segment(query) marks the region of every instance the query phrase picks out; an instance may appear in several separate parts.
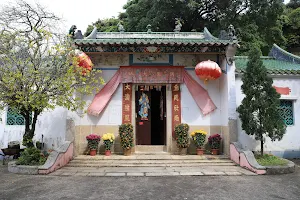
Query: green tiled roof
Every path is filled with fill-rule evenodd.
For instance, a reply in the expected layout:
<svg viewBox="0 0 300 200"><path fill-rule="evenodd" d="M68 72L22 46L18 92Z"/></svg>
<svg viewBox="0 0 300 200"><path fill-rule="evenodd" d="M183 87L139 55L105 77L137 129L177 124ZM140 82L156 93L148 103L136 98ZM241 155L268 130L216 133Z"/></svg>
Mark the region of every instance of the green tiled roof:
<svg viewBox="0 0 300 200"><path fill-rule="evenodd" d="M271 74L276 74L295 75L300 75L300 64L298 64L290 62L285 61L277 60L275 58L267 56L262 56L261 58L265 67L268 69L268 73ZM247 56L236 56L235 59L236 72L239 73L243 73L245 70L247 66L248 58Z"/></svg>
<svg viewBox="0 0 300 200"><path fill-rule="evenodd" d="M104 38L106 39L87 39L75 40L75 44L78 45L156 45L154 44L161 45L192 45L213 46L225 46L233 43L229 41L225 40L216 40L194 39L172 38L145 38L141 39L135 38L112 38L108 39Z"/></svg>
<svg viewBox="0 0 300 200"><path fill-rule="evenodd" d="M76 39L75 42L76 45L157 45L187 45L191 46L195 45L210 46L226 46L230 44L237 44L239 41L223 40L219 39L211 35L211 34L205 27L203 32L152 32L148 33L146 32L96 32L96 28L94 33L86 38L82 39Z"/></svg>

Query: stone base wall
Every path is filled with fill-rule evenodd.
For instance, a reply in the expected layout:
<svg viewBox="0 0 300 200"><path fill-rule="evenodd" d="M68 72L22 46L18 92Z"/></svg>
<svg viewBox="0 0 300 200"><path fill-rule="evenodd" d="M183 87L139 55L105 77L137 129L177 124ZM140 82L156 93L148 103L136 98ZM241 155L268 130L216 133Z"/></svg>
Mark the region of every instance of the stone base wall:
<svg viewBox="0 0 300 200"><path fill-rule="evenodd" d="M92 125L83 125L79 126L75 126L75 156L80 155L84 155L89 154L89 151L87 147L87 143L86 136L87 136L92 133L99 135L102 137L105 133L114 133L114 134L116 138L114 145L112 147L112 153L121 153L123 152L120 145L120 140L118 134L118 126L114 125L115 126L103 125L96 126ZM99 146L97 154L104 154L105 149L104 147L103 140L101 140Z"/></svg>
<svg viewBox="0 0 300 200"><path fill-rule="evenodd" d="M74 151L75 155L85 155L89 153L87 146L86 136L92 133L97 134L101 136L106 133L114 133L116 139L114 144L112 148L112 153L118 154L122 154L123 151L120 145L120 140L118 134L118 125L109 126L111 125L96 125L98 126L90 125L75 126L75 140L74 145L75 149ZM196 130L202 129L208 132L206 139L206 143L205 147L207 151L210 151L209 145L207 144L209 136L217 133L221 135L222 139L222 145L221 143L220 153L224 154L229 155L229 148L230 142L235 141L236 136L235 133L231 133L230 131L233 130L234 124L236 122L231 122L229 126L190 126L189 134ZM171 143L169 143L166 148L168 152L175 154L178 150L175 139L171 139ZM196 148L191 139L188 151L189 154L196 154ZM97 154L104 154L105 149L104 148L103 142L101 139ZM166 134L171 136L173 134ZM169 139L167 137L167 141L170 141ZM134 153L134 148L133 151Z"/></svg>

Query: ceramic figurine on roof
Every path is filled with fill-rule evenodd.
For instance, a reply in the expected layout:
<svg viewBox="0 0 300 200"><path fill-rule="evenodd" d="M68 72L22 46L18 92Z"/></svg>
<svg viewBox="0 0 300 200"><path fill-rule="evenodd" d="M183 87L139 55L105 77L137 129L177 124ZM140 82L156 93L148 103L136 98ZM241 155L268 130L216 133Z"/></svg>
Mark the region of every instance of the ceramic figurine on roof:
<svg viewBox="0 0 300 200"><path fill-rule="evenodd" d="M124 26L120 23L122 22L120 22L117 24L119 32L125 32Z"/></svg>
<svg viewBox="0 0 300 200"><path fill-rule="evenodd" d="M149 23L146 27L147 29L147 33L151 33L152 32L151 27L151 25Z"/></svg>
<svg viewBox="0 0 300 200"><path fill-rule="evenodd" d="M75 37L75 32L77 28L76 25L72 25L70 29L69 28L69 33L70 37L74 39Z"/></svg>
<svg viewBox="0 0 300 200"><path fill-rule="evenodd" d="M179 18L175 18L176 22L175 20L175 26L176 24L174 31L175 32L180 32L181 30L182 25L181 22Z"/></svg>
<svg viewBox="0 0 300 200"><path fill-rule="evenodd" d="M230 40L232 41L233 40L237 40L236 33L236 32L234 27L231 23L228 28L228 35Z"/></svg>

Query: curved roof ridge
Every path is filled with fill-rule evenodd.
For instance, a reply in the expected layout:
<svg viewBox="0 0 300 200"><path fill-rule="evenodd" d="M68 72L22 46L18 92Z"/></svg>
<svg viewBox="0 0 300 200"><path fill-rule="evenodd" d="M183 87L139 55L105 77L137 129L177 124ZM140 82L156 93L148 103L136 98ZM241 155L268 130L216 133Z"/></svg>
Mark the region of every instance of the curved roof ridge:
<svg viewBox="0 0 300 200"><path fill-rule="evenodd" d="M273 44L273 46L269 54L269 56L271 56L278 60L281 60L294 63L300 64L300 57L290 53L283 49L278 46L279 45Z"/></svg>
<svg viewBox="0 0 300 200"><path fill-rule="evenodd" d="M215 38L205 26L203 31L205 39L214 40L219 40L216 36Z"/></svg>

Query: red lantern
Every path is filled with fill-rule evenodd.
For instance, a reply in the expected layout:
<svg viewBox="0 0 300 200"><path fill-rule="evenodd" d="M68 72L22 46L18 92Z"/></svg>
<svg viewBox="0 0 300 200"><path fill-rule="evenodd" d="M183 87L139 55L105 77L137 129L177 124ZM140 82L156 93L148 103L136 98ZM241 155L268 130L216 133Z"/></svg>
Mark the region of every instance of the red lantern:
<svg viewBox="0 0 300 200"><path fill-rule="evenodd" d="M195 68L195 72L198 77L203 80L204 80L205 83L210 80L214 80L220 77L222 73L221 69L217 63L209 60L208 61L204 61L197 64Z"/></svg>
<svg viewBox="0 0 300 200"><path fill-rule="evenodd" d="M83 52L79 52L78 54L77 52L78 66L82 68L82 74L85 75L86 75L86 73L91 71L92 70L93 64L91 60L88 55L87 55Z"/></svg>

